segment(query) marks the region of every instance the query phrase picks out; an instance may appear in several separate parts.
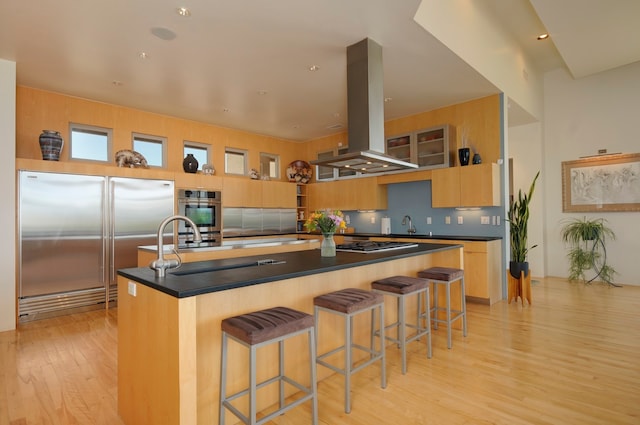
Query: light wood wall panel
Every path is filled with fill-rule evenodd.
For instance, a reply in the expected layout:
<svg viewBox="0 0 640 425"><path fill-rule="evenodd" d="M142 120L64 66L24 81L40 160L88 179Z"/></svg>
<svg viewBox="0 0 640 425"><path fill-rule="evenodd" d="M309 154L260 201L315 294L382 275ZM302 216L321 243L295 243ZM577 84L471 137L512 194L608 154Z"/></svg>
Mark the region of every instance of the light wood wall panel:
<svg viewBox="0 0 640 425"><path fill-rule="evenodd" d="M99 126L114 129L114 151L131 148L131 133L135 132L166 137L169 141L168 152L168 171L182 171L182 148L184 139L211 145L212 162L218 176L224 172L224 151L226 146L247 150L249 154L248 168L259 169L259 154L263 152L280 155L280 180L286 180L285 171L289 163L297 159L313 160L319 152L348 146L348 137L346 131L301 143L271 137L148 112L44 91L18 85L16 111L16 158L42 159L37 139L43 129L59 130L66 142L69 138L68 129L70 122ZM480 152L484 162L497 162L500 154L500 120L499 95L487 97L385 122L385 134L389 136L443 124L451 124L455 151L461 145L462 127L467 127L471 146ZM60 161L69 161L68 149L63 149Z"/></svg>
<svg viewBox="0 0 640 425"><path fill-rule="evenodd" d="M487 97L409 116L385 122L385 133L387 137L444 124L451 125L453 146L449 146L452 151L456 151L462 144L462 126L468 128L469 145L480 153L483 162L496 162L500 157L500 105L499 94ZM348 139L347 132L345 131L333 135L308 141L306 145L306 157L310 160L315 159L318 152L337 149L341 142L343 147L348 146Z"/></svg>
<svg viewBox="0 0 640 425"><path fill-rule="evenodd" d="M125 107L88 100L40 90L18 85L16 97L16 158L41 159L38 138L43 129L52 129L60 132L66 143L69 139L69 122L98 126L113 129L113 152L123 149L132 149L131 140L133 132L166 137L168 141L168 158L167 171L182 171L183 149L183 141L187 140L211 145L212 162L218 176L224 174L224 147L232 147L249 151L248 168L259 169L259 154L262 152L280 155L280 180L286 180L285 171L289 163L295 160L303 159L306 152L305 144L184 119L177 118ZM68 146L62 150L60 162L69 161L69 151Z"/></svg>

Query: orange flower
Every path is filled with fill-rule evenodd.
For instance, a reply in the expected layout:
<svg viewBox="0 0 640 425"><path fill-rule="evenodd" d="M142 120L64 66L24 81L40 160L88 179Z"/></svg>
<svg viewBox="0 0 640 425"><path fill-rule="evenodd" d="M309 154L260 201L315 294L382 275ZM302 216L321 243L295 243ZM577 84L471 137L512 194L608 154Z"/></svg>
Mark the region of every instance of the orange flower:
<svg viewBox="0 0 640 425"><path fill-rule="evenodd" d="M346 229L347 226L342 212L338 210L327 210L317 211L310 214L304 225L306 227L308 232L319 231L322 233L334 233L339 229Z"/></svg>

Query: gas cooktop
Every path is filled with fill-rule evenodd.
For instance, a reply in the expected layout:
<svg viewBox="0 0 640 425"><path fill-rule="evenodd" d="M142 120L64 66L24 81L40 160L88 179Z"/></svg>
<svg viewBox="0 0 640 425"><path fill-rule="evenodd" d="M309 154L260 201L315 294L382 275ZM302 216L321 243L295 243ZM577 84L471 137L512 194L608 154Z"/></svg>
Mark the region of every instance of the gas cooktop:
<svg viewBox="0 0 640 425"><path fill-rule="evenodd" d="M363 241L341 244L336 245L336 251L346 252L369 253L380 252L417 247L418 245L414 243L402 242L385 242Z"/></svg>

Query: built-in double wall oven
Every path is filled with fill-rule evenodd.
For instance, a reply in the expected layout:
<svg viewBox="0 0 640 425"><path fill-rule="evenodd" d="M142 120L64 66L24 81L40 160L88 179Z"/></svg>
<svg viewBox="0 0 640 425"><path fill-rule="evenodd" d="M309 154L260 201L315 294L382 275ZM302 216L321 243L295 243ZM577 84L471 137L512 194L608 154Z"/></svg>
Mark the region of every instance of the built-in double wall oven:
<svg viewBox="0 0 640 425"><path fill-rule="evenodd" d="M196 246L201 247L220 246L222 242L222 228L221 224L222 216L221 195L221 191L210 191L198 189L178 189L178 214L188 217L195 223L200 231L202 238L202 242ZM194 243L194 235L190 225L182 220L177 220L178 224L178 248L187 248L196 247Z"/></svg>

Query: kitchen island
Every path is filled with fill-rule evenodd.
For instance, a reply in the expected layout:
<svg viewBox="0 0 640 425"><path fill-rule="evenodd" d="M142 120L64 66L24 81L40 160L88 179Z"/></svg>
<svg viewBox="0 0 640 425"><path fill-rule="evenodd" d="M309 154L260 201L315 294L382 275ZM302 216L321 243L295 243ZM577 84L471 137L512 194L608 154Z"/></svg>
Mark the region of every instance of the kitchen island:
<svg viewBox="0 0 640 425"><path fill-rule="evenodd" d="M126 424L217 424L221 323L224 318L266 308L285 306L312 314L314 296L349 287L369 289L371 281L394 275L415 276L418 271L432 266L463 267L462 247L458 245L419 244L413 248L367 254L339 252L336 257L321 257L318 250L313 250L189 263L168 272L165 278L156 278L153 270L146 267L118 270L118 412ZM243 362L247 351L230 345L230 358L235 360L228 370L230 391L246 385L247 369ZM323 332L319 344L319 350L333 349L342 338L342 327L337 318L322 316ZM287 357L287 368L304 382L308 368L306 355ZM258 364L259 370L269 369L275 362L276 351L266 346ZM305 353L306 340L294 338L287 347L295 352ZM259 397L259 410L275 402L277 391ZM368 321L356 321L356 331L364 335L369 331ZM387 323L395 313L395 303L388 302ZM331 372L325 368L318 368L318 379L326 378ZM454 293L452 299L460 299Z"/></svg>

